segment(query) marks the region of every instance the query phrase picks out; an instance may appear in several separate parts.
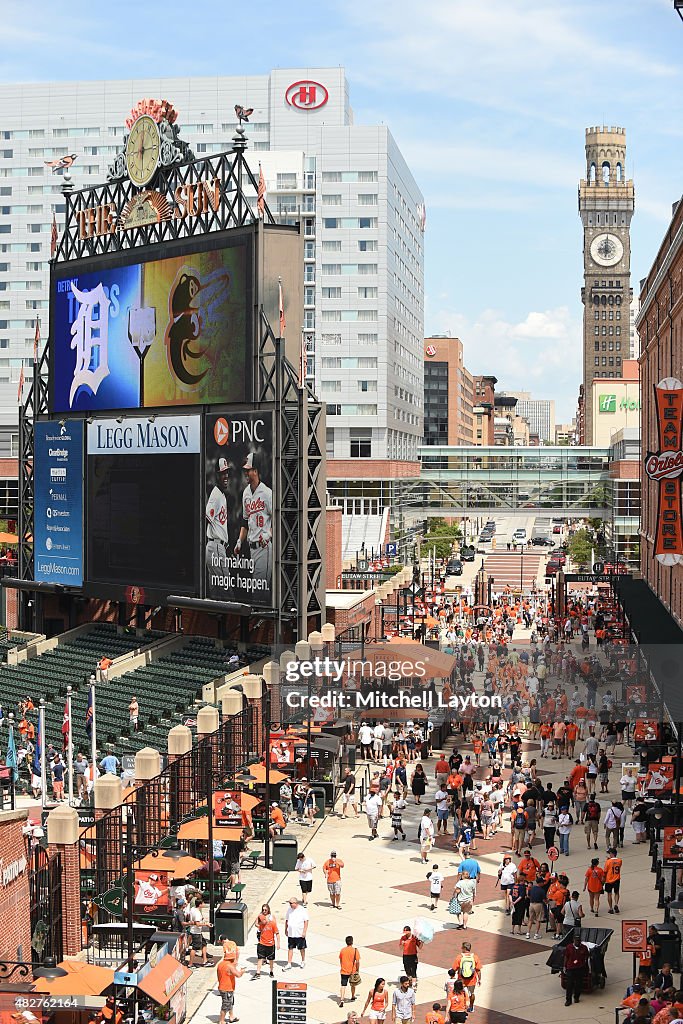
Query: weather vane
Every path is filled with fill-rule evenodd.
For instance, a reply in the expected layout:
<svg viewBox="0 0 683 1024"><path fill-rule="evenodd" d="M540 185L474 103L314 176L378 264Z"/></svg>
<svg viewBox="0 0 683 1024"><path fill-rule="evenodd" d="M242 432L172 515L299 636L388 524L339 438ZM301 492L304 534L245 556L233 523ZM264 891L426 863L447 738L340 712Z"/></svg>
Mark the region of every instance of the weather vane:
<svg viewBox="0 0 683 1024"><path fill-rule="evenodd" d="M246 108L241 105L237 104L233 106L241 128L243 122L249 123L249 117L253 112L254 108Z"/></svg>

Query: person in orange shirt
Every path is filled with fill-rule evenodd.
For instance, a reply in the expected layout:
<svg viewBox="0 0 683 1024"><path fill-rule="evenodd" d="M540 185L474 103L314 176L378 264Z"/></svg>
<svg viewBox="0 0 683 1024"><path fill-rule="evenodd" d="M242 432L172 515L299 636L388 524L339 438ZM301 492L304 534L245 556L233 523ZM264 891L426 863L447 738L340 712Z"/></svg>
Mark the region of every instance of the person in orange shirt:
<svg viewBox="0 0 683 1024"><path fill-rule="evenodd" d="M417 982L418 950L424 944L413 933L411 927L406 925L403 929L403 933L399 939L399 944L403 961L404 970L410 981L413 988L415 988Z"/></svg>
<svg viewBox="0 0 683 1024"><path fill-rule="evenodd" d="M473 1009L475 1001L475 988L481 984L481 976L482 966L479 957L472 951L471 942L463 942L460 953L454 959L452 966L456 973L456 979L462 982L469 996L469 1011Z"/></svg>
<svg viewBox="0 0 683 1024"><path fill-rule="evenodd" d="M566 875L562 875L552 881L548 889L547 896L550 909L555 925L555 929L556 937L560 937L563 932L563 927L564 905L569 898L568 879Z"/></svg>
<svg viewBox="0 0 683 1024"><path fill-rule="evenodd" d="M425 1024L445 1024L445 1018L440 1012L440 1003L434 1003L431 1010L427 1011L425 1018Z"/></svg>
<svg viewBox="0 0 683 1024"><path fill-rule="evenodd" d="M286 826L286 822L282 811L277 803L273 802L271 805L269 834L271 838L284 832Z"/></svg>
<svg viewBox="0 0 683 1024"><path fill-rule="evenodd" d="M358 950L354 945L353 936L346 936L345 940L345 944L340 951L339 955L340 967L340 992L339 1005L343 1008L347 984L349 984L351 989L351 1001L355 1000L356 996L356 988L359 981L358 974L360 966L360 954Z"/></svg>
<svg viewBox="0 0 683 1024"><path fill-rule="evenodd" d="M578 760L577 760L568 777L570 789L573 791L578 782L584 780L587 774L587 766Z"/></svg>
<svg viewBox="0 0 683 1024"><path fill-rule="evenodd" d="M633 1009L637 1006L643 996L643 987L638 983L634 983L632 993L624 998L621 1003L622 1007Z"/></svg>
<svg viewBox="0 0 683 1024"><path fill-rule="evenodd" d="M478 767L480 766L480 760L481 754L483 747L483 742L481 738L478 734L475 734L472 742L473 750L475 757L475 762Z"/></svg>
<svg viewBox="0 0 683 1024"><path fill-rule="evenodd" d="M388 1005L388 992L386 978L380 977L376 979L373 987L369 992L361 1014L361 1018L368 1010L368 1015L371 1020L385 1021Z"/></svg>
<svg viewBox="0 0 683 1024"><path fill-rule="evenodd" d="M566 727L565 739L567 756L569 757L573 757L576 742L579 732L578 726L573 722L569 722Z"/></svg>
<svg viewBox="0 0 683 1024"><path fill-rule="evenodd" d="M525 849L523 859L518 863L517 871L518 877L529 883L534 882L540 865L538 861L531 854L531 849Z"/></svg>
<svg viewBox="0 0 683 1024"><path fill-rule="evenodd" d="M622 859L617 856L617 851L614 847L608 850L608 855L604 865L605 879L605 891L607 895L609 908L608 913L614 913L619 914L620 883L622 863Z"/></svg>
<svg viewBox="0 0 683 1024"><path fill-rule="evenodd" d="M328 860L323 864L322 869L326 877L329 892L331 901L333 907L340 908L341 886L341 870L344 866L344 862L336 857L336 851L332 851Z"/></svg>
<svg viewBox="0 0 683 1024"><path fill-rule="evenodd" d="M588 891L591 911L594 912L596 917L599 915L599 907L600 897L604 891L605 875L604 870L600 867L598 858L591 859L591 866L586 870L583 891Z"/></svg>
<svg viewBox="0 0 683 1024"><path fill-rule="evenodd" d="M552 731L550 724L547 722L543 722L540 727L541 750L540 754L541 758L547 758L549 742Z"/></svg>
<svg viewBox="0 0 683 1024"><path fill-rule="evenodd" d="M461 980L456 980L448 993L447 1000L447 1007L449 1014L449 1020L450 1024L462 1024L466 1021L469 1004L469 996Z"/></svg>
<svg viewBox="0 0 683 1024"><path fill-rule="evenodd" d="M219 1024L225 1024L226 1011L230 1022L238 1020L234 1015L235 981L245 973L238 965L227 949L223 960L218 963L217 968L218 988L221 995L221 1008L219 1018Z"/></svg>

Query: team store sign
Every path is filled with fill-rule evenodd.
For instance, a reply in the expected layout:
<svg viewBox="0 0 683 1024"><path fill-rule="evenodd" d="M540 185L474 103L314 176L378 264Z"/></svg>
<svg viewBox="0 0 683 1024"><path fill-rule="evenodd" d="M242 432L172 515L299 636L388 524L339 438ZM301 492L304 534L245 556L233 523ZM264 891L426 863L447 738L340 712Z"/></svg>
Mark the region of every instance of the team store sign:
<svg viewBox="0 0 683 1024"><path fill-rule="evenodd" d="M673 566L683 562L683 530L681 520L681 475L683 471L683 382L676 378L670 377L661 380L655 387L655 400L657 416L659 448L658 452L647 452L644 463L645 472L649 479L658 483L659 489L654 549L654 557L664 566Z"/></svg>

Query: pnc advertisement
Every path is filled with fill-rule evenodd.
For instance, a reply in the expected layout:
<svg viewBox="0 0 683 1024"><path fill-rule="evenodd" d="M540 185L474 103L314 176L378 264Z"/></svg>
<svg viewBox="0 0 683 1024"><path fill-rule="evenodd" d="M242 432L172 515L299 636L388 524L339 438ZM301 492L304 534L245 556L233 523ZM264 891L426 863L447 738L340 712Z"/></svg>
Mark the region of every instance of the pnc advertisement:
<svg viewBox="0 0 683 1024"><path fill-rule="evenodd" d="M250 322L248 244L242 239L236 244L164 258L113 266L110 258L94 269L60 268L52 283L51 336L53 341L51 406L58 413L239 402L247 398Z"/></svg>
<svg viewBox="0 0 683 1024"><path fill-rule="evenodd" d="M273 606L274 537L273 532L273 416L271 411L234 410L208 415L205 421L205 556L206 598L242 603L267 609Z"/></svg>

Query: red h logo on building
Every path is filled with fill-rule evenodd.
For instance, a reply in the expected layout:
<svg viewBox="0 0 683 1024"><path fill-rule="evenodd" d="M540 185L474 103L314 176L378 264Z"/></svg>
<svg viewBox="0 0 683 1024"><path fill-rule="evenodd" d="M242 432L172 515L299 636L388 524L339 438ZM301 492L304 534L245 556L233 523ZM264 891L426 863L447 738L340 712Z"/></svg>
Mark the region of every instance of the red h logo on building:
<svg viewBox="0 0 683 1024"><path fill-rule="evenodd" d="M316 110L328 103L329 94L327 88L320 83L308 80L303 80L292 83L286 90L285 97L287 104L301 110Z"/></svg>

